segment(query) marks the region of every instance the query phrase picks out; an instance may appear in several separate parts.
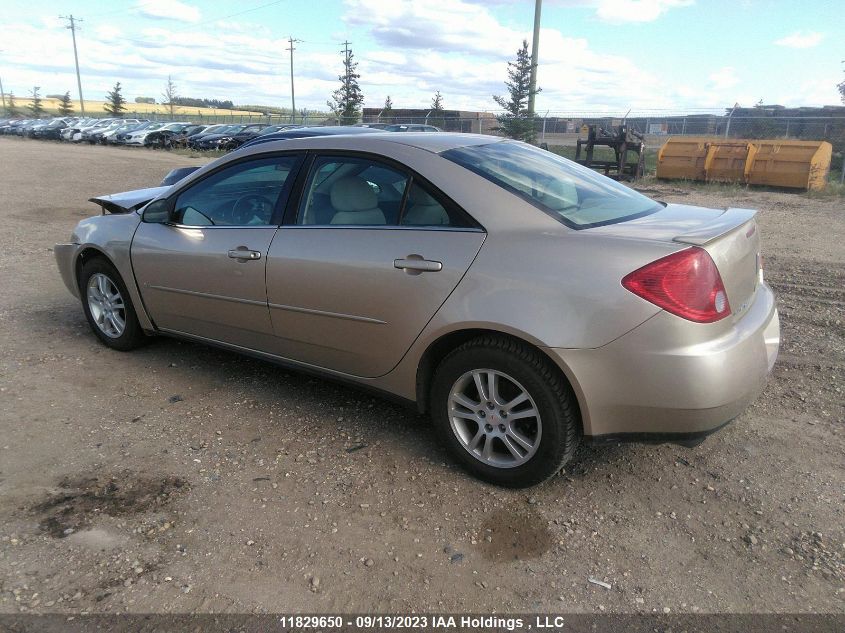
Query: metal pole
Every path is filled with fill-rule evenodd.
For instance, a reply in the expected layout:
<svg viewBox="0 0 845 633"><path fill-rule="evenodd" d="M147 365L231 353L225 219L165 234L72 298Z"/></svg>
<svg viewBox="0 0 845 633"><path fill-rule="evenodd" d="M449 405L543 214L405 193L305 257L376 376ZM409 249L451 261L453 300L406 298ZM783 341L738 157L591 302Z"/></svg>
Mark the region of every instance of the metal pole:
<svg viewBox="0 0 845 633"><path fill-rule="evenodd" d="M545 142L546 125L547 119L549 113L548 109L544 116L543 121L541 137L541 144Z"/></svg>
<svg viewBox="0 0 845 633"><path fill-rule="evenodd" d="M5 116L7 113L7 109L6 104L5 95L2 84L2 80L0 80L0 98L3 98L2 99L3 112ZM0 50L0 52L5 52L2 50Z"/></svg>
<svg viewBox="0 0 845 633"><path fill-rule="evenodd" d="M64 19L69 19L70 24L67 28L72 31L72 36L76 71L78 86L80 105L81 115L85 117L84 101L81 84L81 78L79 69L77 45L75 36L76 26L76 21L83 21L79 19L75 19L72 14L69 16L60 16Z"/></svg>
<svg viewBox="0 0 845 633"><path fill-rule="evenodd" d="M289 41L290 45L288 49L290 52L290 72L291 94L292 105L291 112L291 123L295 123L296 110L295 103L294 78L294 69L293 54L295 49L294 42L300 42L289 35Z"/></svg>
<svg viewBox="0 0 845 633"><path fill-rule="evenodd" d="M535 104L535 98L537 79L537 73L539 46L539 39L541 16L541 10L542 0L535 0L535 7L532 44L531 65L528 104L528 113L530 117L534 114Z"/></svg>
<svg viewBox="0 0 845 633"><path fill-rule="evenodd" d="M732 109L728 116L724 137L728 138L731 123L731 119L734 113L734 112L738 106L738 103L735 103L735 105Z"/></svg>

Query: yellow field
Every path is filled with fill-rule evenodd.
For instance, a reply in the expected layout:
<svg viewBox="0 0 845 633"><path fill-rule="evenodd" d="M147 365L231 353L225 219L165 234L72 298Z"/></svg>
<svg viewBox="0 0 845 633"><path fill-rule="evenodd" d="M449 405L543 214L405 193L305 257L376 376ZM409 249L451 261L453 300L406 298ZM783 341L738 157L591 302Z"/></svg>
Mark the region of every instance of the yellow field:
<svg viewBox="0 0 845 633"><path fill-rule="evenodd" d="M174 110L174 114L189 116L216 116L249 115L261 114L260 112L239 110L229 110L213 108L205 108L178 106ZM131 101L125 104L126 110L125 115L135 114L170 116L170 111L169 107L159 104L136 103ZM85 115L99 116L105 113L104 107L105 101L94 101L85 99ZM42 105L49 114L56 114L60 105L57 99L42 98ZM15 96L16 107L25 115L28 111L25 107L32 103L31 99ZM80 115L79 101L75 99L72 103L74 110L74 115Z"/></svg>

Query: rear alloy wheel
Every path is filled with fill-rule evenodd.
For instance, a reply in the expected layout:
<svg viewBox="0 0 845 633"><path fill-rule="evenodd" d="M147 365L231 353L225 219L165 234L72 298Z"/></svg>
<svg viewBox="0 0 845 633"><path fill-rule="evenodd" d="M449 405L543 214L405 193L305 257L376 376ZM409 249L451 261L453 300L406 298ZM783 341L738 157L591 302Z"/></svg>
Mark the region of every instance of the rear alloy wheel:
<svg viewBox="0 0 845 633"><path fill-rule="evenodd" d="M141 328L125 285L119 274L112 264L102 257L96 257L84 263L80 275L80 288L82 292L82 301L85 315L94 334L107 346L122 351L128 351L144 343L147 339Z"/></svg>
<svg viewBox="0 0 845 633"><path fill-rule="evenodd" d="M449 396L449 419L452 431L466 451L484 464L500 468L513 468L529 461L535 454L542 438L542 420L534 400L521 384L512 377L502 372L489 369L468 371L455 382Z"/></svg>
<svg viewBox="0 0 845 633"><path fill-rule="evenodd" d="M486 336L465 343L447 356L436 370L431 395L432 416L439 434L451 454L469 471L483 479L502 486L521 487L535 485L554 475L573 454L580 435L580 422L572 393L567 383L547 358L533 348L511 339Z"/></svg>

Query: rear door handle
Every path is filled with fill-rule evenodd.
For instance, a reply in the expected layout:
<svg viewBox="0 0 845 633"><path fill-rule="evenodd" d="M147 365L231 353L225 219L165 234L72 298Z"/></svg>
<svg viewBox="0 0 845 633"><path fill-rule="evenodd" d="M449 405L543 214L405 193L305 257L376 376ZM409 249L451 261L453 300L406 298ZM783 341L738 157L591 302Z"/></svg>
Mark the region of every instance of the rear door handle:
<svg viewBox="0 0 845 633"><path fill-rule="evenodd" d="M406 258L394 260L394 267L410 273L433 272L437 272L442 270L442 263L438 261L426 260L419 256L410 255Z"/></svg>
<svg viewBox="0 0 845 633"><path fill-rule="evenodd" d="M241 249L228 250L228 257L230 258L247 261L253 261L261 259L261 252L252 250Z"/></svg>

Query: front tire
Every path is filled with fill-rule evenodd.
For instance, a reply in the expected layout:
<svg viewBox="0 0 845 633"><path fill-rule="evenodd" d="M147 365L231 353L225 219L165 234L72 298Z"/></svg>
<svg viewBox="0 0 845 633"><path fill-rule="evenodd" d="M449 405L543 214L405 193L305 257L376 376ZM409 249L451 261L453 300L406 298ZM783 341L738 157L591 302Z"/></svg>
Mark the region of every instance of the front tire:
<svg viewBox="0 0 845 633"><path fill-rule="evenodd" d="M122 351L129 351L145 343L147 339L139 323L128 291L119 273L109 261L102 257L96 257L85 262L80 273L79 281L84 312L91 329L100 341L110 348Z"/></svg>
<svg viewBox="0 0 845 633"><path fill-rule="evenodd" d="M432 385L430 407L436 431L449 452L467 471L484 480L502 486L518 488L536 485L553 476L572 456L580 438L580 420L574 396L568 384L549 359L525 344L504 337L483 336L463 344L448 355L437 368Z"/></svg>

